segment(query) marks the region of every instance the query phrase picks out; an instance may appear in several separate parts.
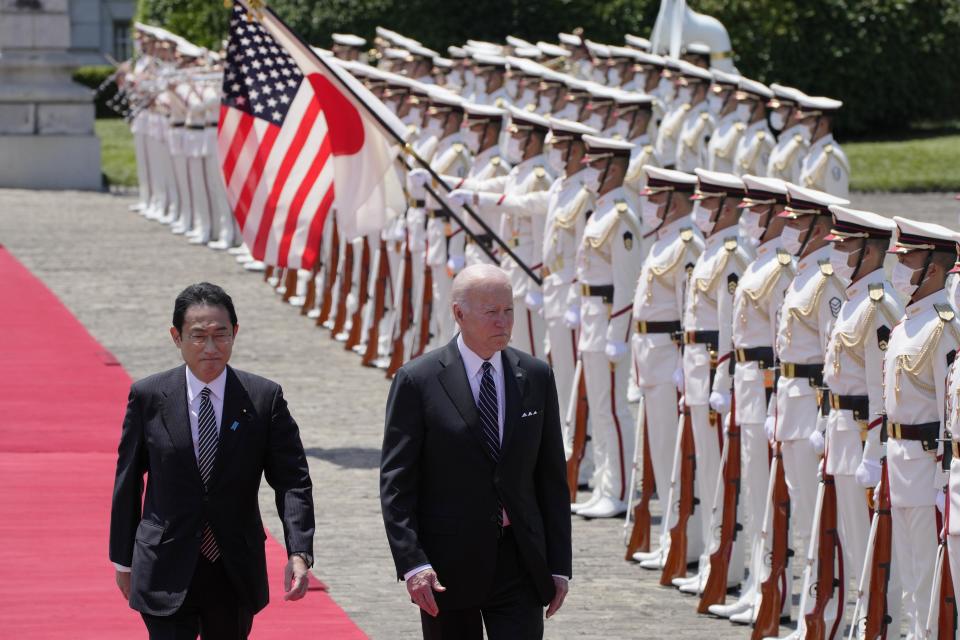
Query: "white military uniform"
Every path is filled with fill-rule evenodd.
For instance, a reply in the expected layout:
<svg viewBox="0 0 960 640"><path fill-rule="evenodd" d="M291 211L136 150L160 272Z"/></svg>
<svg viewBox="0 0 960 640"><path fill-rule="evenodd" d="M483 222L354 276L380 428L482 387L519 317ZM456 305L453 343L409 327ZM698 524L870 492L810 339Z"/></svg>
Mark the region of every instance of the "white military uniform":
<svg viewBox="0 0 960 640"><path fill-rule="evenodd" d="M803 160L800 175L800 184L805 187L822 191L845 198L849 195L849 185L850 169L849 162L839 145L835 141L832 134L827 134L812 143L807 154Z"/></svg>
<svg viewBox="0 0 960 640"><path fill-rule="evenodd" d="M758 121L748 125L738 141L734 157L732 174L743 175L766 176L771 155L775 141L765 118Z"/></svg>
<svg viewBox="0 0 960 640"><path fill-rule="evenodd" d="M955 594L960 593L960 443L960 393L960 366L955 358L949 374L946 392L946 407L945 426L951 435L951 458L948 479L948 493L945 499L949 504L947 508L947 540L952 582ZM950 297L956 310L957 298L954 292ZM957 284L956 276L952 285L948 290L955 291ZM931 601L931 608L936 604Z"/></svg>
<svg viewBox="0 0 960 640"><path fill-rule="evenodd" d="M801 167L809 149L809 131L805 125L797 124L783 131L779 136L776 144L771 152L765 175L772 178L776 178L799 185L801 181Z"/></svg>
<svg viewBox="0 0 960 640"><path fill-rule="evenodd" d="M481 185L494 178L503 177L510 171L511 167L502 157L498 145L494 145L477 154L469 171L466 178L458 178L451 176L444 176L444 181L452 188L460 188L476 190L477 185ZM485 252L480 248L472 238L467 236L464 251L462 258L467 266L474 264L492 262ZM500 211L485 212L474 210L495 234L500 230ZM482 238L486 236L486 232L465 210L462 217L468 228L476 235ZM501 252L496 244L490 244L494 254L498 256ZM451 257L456 256L455 247L449 247L449 253Z"/></svg>
<svg viewBox="0 0 960 640"><path fill-rule="evenodd" d="M710 136L707 146L707 163L702 167L713 171L727 173L741 173L736 170L735 159L737 149L746 132L747 126L742 120L737 112L733 111L721 117L717 123L715 129Z"/></svg>
<svg viewBox="0 0 960 640"><path fill-rule="evenodd" d="M676 162L678 140L686 115L691 108L691 104L681 104L674 102L666 112L659 127L654 147L654 151L664 167L673 167Z"/></svg>
<svg viewBox="0 0 960 640"><path fill-rule="evenodd" d="M703 100L690 108L685 114L678 138L675 156L675 166L678 171L692 172L697 168L708 167L709 157L707 148L708 142L716 127L715 121L709 112L707 100Z"/></svg>

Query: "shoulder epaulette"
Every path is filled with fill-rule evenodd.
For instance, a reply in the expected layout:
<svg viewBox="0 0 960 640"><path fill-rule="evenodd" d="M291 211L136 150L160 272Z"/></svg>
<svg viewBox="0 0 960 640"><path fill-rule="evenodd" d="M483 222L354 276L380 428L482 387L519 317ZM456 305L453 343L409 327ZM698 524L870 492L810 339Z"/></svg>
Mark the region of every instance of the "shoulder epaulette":
<svg viewBox="0 0 960 640"><path fill-rule="evenodd" d="M793 256L789 252L782 248L777 248L777 255L778 263L782 266L787 266L791 264Z"/></svg>
<svg viewBox="0 0 960 640"><path fill-rule="evenodd" d="M710 114L706 112L700 114L700 120L705 121L709 119L710 118Z"/></svg>
<svg viewBox="0 0 960 640"><path fill-rule="evenodd" d="M630 209L625 201L620 200L615 202L615 210L620 214L626 213Z"/></svg>
<svg viewBox="0 0 960 640"><path fill-rule="evenodd" d="M680 230L679 236L683 242L688 243L693 240L694 234L691 228L684 228Z"/></svg>
<svg viewBox="0 0 960 640"><path fill-rule="evenodd" d="M801 134L797 133L798 134L794 134L793 138L794 142L798 143L798 144L803 142L803 137Z"/></svg>
<svg viewBox="0 0 960 640"><path fill-rule="evenodd" d="M955 319L956 313L950 305L946 303L937 303L933 305L937 313L939 318L946 323L950 323Z"/></svg>
<svg viewBox="0 0 960 640"><path fill-rule="evenodd" d="M536 166L533 171L536 178L540 179L544 178L546 174L545 169L541 166Z"/></svg>
<svg viewBox="0 0 960 640"><path fill-rule="evenodd" d="M501 158L498 156L493 156L495 157L491 158L490 163L494 166L498 166L501 162Z"/></svg>
<svg viewBox="0 0 960 640"><path fill-rule="evenodd" d="M462 153L464 149L464 145L461 143L454 143L452 146L453 151L458 154Z"/></svg>
<svg viewBox="0 0 960 640"><path fill-rule="evenodd" d="M756 135L756 138L762 140L766 138L766 132L764 131L758 131Z"/></svg>
<svg viewBox="0 0 960 640"><path fill-rule="evenodd" d="M829 144L824 147L824 152L829 155L834 153L834 149L833 144Z"/></svg>
<svg viewBox="0 0 960 640"><path fill-rule="evenodd" d="M746 129L746 125L745 124L741 122L737 122L734 126L735 130L741 132Z"/></svg>
<svg viewBox="0 0 960 640"><path fill-rule="evenodd" d="M826 276L832 276L834 273L833 266L828 259L818 261L819 268L821 273Z"/></svg>
<svg viewBox="0 0 960 640"><path fill-rule="evenodd" d="M882 282L878 283L873 283L868 286L868 292L869 298L872 302L877 303L881 302L884 297L884 286Z"/></svg>
<svg viewBox="0 0 960 640"><path fill-rule="evenodd" d="M729 252L732 252L736 250L738 246L738 239L735 237L729 237L724 240L724 249Z"/></svg>
<svg viewBox="0 0 960 640"><path fill-rule="evenodd" d="M648 154L654 151L654 146L648 144L643 147L643 151Z"/></svg>

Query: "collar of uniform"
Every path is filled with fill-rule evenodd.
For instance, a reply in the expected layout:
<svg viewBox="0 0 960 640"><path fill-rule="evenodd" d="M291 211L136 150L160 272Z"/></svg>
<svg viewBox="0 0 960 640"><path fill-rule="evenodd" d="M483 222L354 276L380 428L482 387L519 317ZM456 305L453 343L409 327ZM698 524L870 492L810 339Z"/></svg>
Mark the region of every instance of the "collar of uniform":
<svg viewBox="0 0 960 640"><path fill-rule="evenodd" d="M469 379L475 377L478 373L482 371L482 365L485 360L478 355L467 346L463 339L462 334L458 334L457 341L458 348L463 359ZM502 352L498 351L491 357L489 361L492 365L495 372L498 375L502 374Z"/></svg>
<svg viewBox="0 0 960 640"><path fill-rule="evenodd" d="M802 135L801 131L806 127L801 124L795 124L787 129L780 132L778 137L778 141L789 140L798 134Z"/></svg>
<svg viewBox="0 0 960 640"><path fill-rule="evenodd" d="M678 234L681 229L688 227L694 229L691 215L688 215L664 225L658 232L658 238L662 239L672 235Z"/></svg>
<svg viewBox="0 0 960 640"><path fill-rule="evenodd" d="M811 153L818 149L822 148L830 144L836 143L832 134L833 133L829 133L812 144L810 151Z"/></svg>
<svg viewBox="0 0 960 640"><path fill-rule="evenodd" d="M781 238L777 236L758 246L756 250L756 254L757 258L765 257L768 253L775 254L777 249L782 246Z"/></svg>
<svg viewBox="0 0 960 640"><path fill-rule="evenodd" d="M694 116L707 111L709 106L706 100L704 100L694 105L693 105L687 113L687 117Z"/></svg>
<svg viewBox="0 0 960 640"><path fill-rule="evenodd" d="M886 279L885 270L881 267L869 273L847 287L846 292L848 300L852 300L866 293L870 285L884 282Z"/></svg>
<svg viewBox="0 0 960 640"><path fill-rule="evenodd" d="M628 141L636 146L631 150L633 156L637 155L643 152L645 145L653 144L651 143L648 133L644 133L639 136L633 139Z"/></svg>
<svg viewBox="0 0 960 640"><path fill-rule="evenodd" d="M945 289L940 289L915 302L906 307L905 312L905 316L909 319L925 312L932 308L934 304L946 304L948 301L948 296Z"/></svg>
<svg viewBox="0 0 960 640"><path fill-rule="evenodd" d="M832 248L829 244L804 257L797 265L797 271L800 272L812 266L818 269L818 262L821 260L828 259Z"/></svg>
<svg viewBox="0 0 960 640"><path fill-rule="evenodd" d="M705 238L705 252L714 249L720 245L722 245L725 239L730 237L732 234L727 232L732 230L735 234L736 230L735 226L712 234Z"/></svg>
<svg viewBox="0 0 960 640"><path fill-rule="evenodd" d="M437 154L444 152L455 144L459 143L463 144L462 136L459 130L441 138L438 144Z"/></svg>
<svg viewBox="0 0 960 640"><path fill-rule="evenodd" d="M746 134L752 135L762 130L766 131L768 134L770 133L766 119L762 119L748 125L746 130Z"/></svg>
<svg viewBox="0 0 960 640"><path fill-rule="evenodd" d="M543 155L541 154L527 159L517 164L512 168L520 175L525 175L531 172L538 166L544 168L548 175L552 174L546 168L546 163Z"/></svg>
<svg viewBox="0 0 960 640"><path fill-rule="evenodd" d="M479 167L489 162L492 157L500 155L499 145L495 145L479 153L474 160L474 165Z"/></svg>
<svg viewBox="0 0 960 640"><path fill-rule="evenodd" d="M604 194L597 199L595 209L596 211L600 211L612 205L617 200L625 200L624 194L623 192L624 188L620 186Z"/></svg>
<svg viewBox="0 0 960 640"><path fill-rule="evenodd" d="M733 111L721 117L718 121L718 128L728 126L733 124L739 120L737 112Z"/></svg>
<svg viewBox="0 0 960 640"><path fill-rule="evenodd" d="M192 372L188 366L186 366L187 397L188 405L193 403L194 399L198 398L204 387L209 387L212 395L216 397L222 402L224 398L225 384L227 373L226 367L219 376L209 383L205 383L199 380Z"/></svg>

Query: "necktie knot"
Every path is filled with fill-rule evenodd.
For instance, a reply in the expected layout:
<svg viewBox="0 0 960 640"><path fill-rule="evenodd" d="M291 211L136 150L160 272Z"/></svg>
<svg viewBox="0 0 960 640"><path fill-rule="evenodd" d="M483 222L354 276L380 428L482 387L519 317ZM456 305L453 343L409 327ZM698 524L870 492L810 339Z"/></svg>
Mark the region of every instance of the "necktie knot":
<svg viewBox="0 0 960 640"><path fill-rule="evenodd" d="M201 399L204 400L209 400L210 395L211 391L209 387L204 387L200 393Z"/></svg>
<svg viewBox="0 0 960 640"><path fill-rule="evenodd" d="M484 361L482 364L482 369L483 373L487 373L491 371L492 367L492 363L488 361Z"/></svg>

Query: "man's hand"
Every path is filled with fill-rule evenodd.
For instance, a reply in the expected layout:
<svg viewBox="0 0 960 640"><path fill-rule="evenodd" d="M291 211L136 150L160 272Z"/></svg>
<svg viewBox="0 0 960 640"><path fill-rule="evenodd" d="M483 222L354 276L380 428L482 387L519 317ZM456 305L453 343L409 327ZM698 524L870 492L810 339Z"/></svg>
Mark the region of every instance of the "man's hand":
<svg viewBox="0 0 960 640"><path fill-rule="evenodd" d="M545 617L549 619L560 609L563 604L569 589L569 581L563 577L553 576L553 581L555 585L555 594L546 611Z"/></svg>
<svg viewBox="0 0 960 640"><path fill-rule="evenodd" d="M436 617L439 611L433 592L443 592L447 590L439 581L437 574L432 568L427 568L410 577L406 582L407 590L411 597L411 601L431 616Z"/></svg>
<svg viewBox="0 0 960 640"><path fill-rule="evenodd" d="M309 584L309 570L303 558L294 554L289 559L284 572L284 600L293 601L301 599L306 595Z"/></svg>
<svg viewBox="0 0 960 640"><path fill-rule="evenodd" d="M131 585L131 572L115 570L115 575L116 583L125 600L129 600Z"/></svg>

